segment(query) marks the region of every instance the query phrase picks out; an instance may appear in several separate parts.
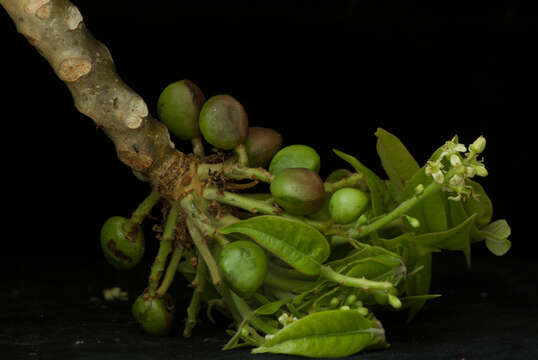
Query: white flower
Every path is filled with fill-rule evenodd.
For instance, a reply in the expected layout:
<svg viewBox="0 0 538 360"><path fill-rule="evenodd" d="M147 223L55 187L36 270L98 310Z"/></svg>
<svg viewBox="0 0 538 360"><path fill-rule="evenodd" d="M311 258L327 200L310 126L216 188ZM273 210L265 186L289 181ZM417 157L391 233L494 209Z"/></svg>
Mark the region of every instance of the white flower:
<svg viewBox="0 0 538 360"><path fill-rule="evenodd" d="M466 168L465 166L465 176L469 178L475 177L476 173L475 169L471 166L467 166Z"/></svg>
<svg viewBox="0 0 538 360"><path fill-rule="evenodd" d="M444 175L441 169L443 168L443 165L439 160L435 162L429 161L428 162L425 168L425 174L433 177L434 181L440 184L444 183Z"/></svg>
<svg viewBox="0 0 538 360"><path fill-rule="evenodd" d="M483 164L475 164L473 167L477 175L481 177L485 177L488 175L488 171L487 170Z"/></svg>
<svg viewBox="0 0 538 360"><path fill-rule="evenodd" d="M456 167L461 165L461 161L460 157L456 154L452 154L450 157L450 162L453 167Z"/></svg>
<svg viewBox="0 0 538 360"><path fill-rule="evenodd" d="M452 176L449 181L449 184L453 186L457 186L463 183L464 179L463 176L459 175L460 174L456 174Z"/></svg>
<svg viewBox="0 0 538 360"><path fill-rule="evenodd" d="M440 169L439 171L432 173L433 180L437 183L439 184L443 184L444 180L444 175L442 171Z"/></svg>

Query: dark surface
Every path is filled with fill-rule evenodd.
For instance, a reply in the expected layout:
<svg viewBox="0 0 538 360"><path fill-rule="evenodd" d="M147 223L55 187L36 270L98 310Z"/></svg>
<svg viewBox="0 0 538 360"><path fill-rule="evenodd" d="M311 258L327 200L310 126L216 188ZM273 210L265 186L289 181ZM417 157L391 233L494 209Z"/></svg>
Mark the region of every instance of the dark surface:
<svg viewBox="0 0 538 360"><path fill-rule="evenodd" d="M142 289L147 263L129 273L117 273L102 261L89 261L83 258L52 257L48 259L29 257L3 258L1 271L6 275L2 283L2 295L0 302L0 353L3 359L245 359L291 359L296 357L273 355L251 355L247 349L219 351L229 338L224 332L228 322L224 317L217 316L218 324L213 325L204 317L190 339L182 338L178 329L169 337L152 337L141 332L130 313L130 301L110 303L102 301L102 290L117 285L129 292L131 301ZM538 293L535 261L528 258L514 257L475 256L471 270L466 270L461 254L448 254L435 256L433 293L443 293L442 297L431 301L410 325L405 323L405 313L381 314L380 318L383 322L391 348L387 350L362 353L352 357L358 359L536 359L538 355ZM173 288L178 313L177 328L181 327L190 290L180 278Z"/></svg>

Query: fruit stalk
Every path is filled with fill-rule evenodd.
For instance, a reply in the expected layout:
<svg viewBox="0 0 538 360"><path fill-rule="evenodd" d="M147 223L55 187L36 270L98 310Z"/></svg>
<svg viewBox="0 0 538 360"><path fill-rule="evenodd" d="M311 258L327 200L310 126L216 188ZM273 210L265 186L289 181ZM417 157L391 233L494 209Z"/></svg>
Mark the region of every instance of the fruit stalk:
<svg viewBox="0 0 538 360"><path fill-rule="evenodd" d="M153 297L157 295L157 289L167 261L167 259L172 249L172 241L175 235L175 229L180 212L179 208L173 205L170 209L166 222L165 228L160 241L158 253L152 266L148 284L149 286L148 293Z"/></svg>

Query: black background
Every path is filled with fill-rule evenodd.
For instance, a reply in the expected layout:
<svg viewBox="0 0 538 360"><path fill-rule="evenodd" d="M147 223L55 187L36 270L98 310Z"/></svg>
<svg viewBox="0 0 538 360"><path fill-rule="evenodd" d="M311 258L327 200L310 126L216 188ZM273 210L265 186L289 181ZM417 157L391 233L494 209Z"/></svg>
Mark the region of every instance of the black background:
<svg viewBox="0 0 538 360"><path fill-rule="evenodd" d="M366 165L382 175L375 149L375 131L379 126L397 135L422 164L435 149L456 134L467 144L483 134L488 142L484 160L491 176L482 181L494 205L494 219L507 218L512 228L512 246L508 263L488 253L482 244L475 245L472 251L484 268L516 263L535 264L534 242L535 188L536 57L533 52L536 44L538 16L518 1L489 1L486 5L465 1L438 2L416 1L235 1L231 2L185 1L136 2L119 0L111 1L76 1L91 33L109 47L121 77L145 99L153 115L159 92L168 84L179 79L192 79L207 96L229 93L245 105L251 125L271 127L282 133L285 145L300 143L315 147L322 157L322 176L344 165L330 150L336 148L356 156ZM75 110L69 92L50 67L16 30L4 10L0 12L2 111L2 169L5 194L3 222L7 235L1 243L4 262L41 263L40 272L55 268L53 264L75 258L75 263L93 265L102 263L98 238L101 224L111 215L129 215L148 191L116 157L114 147L92 121ZM534 278L538 274L533 266L524 266L525 274L514 272L514 283L521 277ZM190 151L189 144L177 142L178 149ZM534 299L537 291L531 288L526 301ZM462 280L474 272L459 271ZM116 275L105 271L103 280Z"/></svg>

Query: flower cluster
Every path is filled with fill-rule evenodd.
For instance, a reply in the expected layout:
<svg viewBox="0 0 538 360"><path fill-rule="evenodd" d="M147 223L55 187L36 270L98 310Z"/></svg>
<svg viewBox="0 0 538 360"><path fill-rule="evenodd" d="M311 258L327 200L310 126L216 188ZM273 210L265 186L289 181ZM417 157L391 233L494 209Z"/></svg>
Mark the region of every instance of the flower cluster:
<svg viewBox="0 0 538 360"><path fill-rule="evenodd" d="M447 141L442 147L442 151L438 158L434 161L428 161L425 168L425 174L431 176L435 182L443 185L445 191L456 193L448 199L458 201L472 196L472 187L466 184L465 180L477 176L485 177L488 173L482 161L477 158L479 154L483 152L486 145L486 141L484 137L480 135L467 149L466 146L458 142L458 138L454 137L451 141Z"/></svg>

